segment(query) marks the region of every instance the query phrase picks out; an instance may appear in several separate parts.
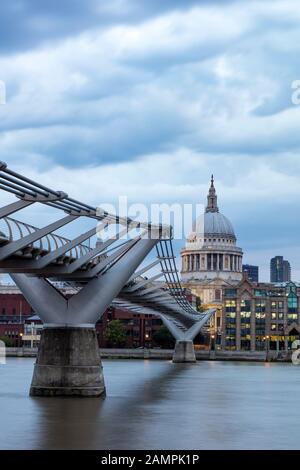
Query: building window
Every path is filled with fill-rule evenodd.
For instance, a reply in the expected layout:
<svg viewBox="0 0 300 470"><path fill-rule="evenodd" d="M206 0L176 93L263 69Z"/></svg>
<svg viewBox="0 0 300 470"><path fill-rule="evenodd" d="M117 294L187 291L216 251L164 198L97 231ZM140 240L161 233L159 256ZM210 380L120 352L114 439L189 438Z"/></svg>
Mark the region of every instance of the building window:
<svg viewBox="0 0 300 470"><path fill-rule="evenodd" d="M226 314L231 313L236 313L236 301L234 300L226 300L225 304L225 308Z"/></svg>
<svg viewBox="0 0 300 470"><path fill-rule="evenodd" d="M215 292L215 300L217 301L221 301L221 291L220 289L216 289Z"/></svg>
<svg viewBox="0 0 300 470"><path fill-rule="evenodd" d="M255 322L256 344L256 350L264 350L265 348L265 332L266 324L265 326L266 308L266 302L264 301L256 301L255 308Z"/></svg>
<svg viewBox="0 0 300 470"><path fill-rule="evenodd" d="M249 300L242 300L240 306L241 314L240 312L241 322L240 334L241 336L241 350L250 350L251 348L251 301Z"/></svg>
<svg viewBox="0 0 300 470"><path fill-rule="evenodd" d="M292 293L290 293L288 297L288 312L293 313L295 313L297 311L298 305L298 300L296 295Z"/></svg>
<svg viewBox="0 0 300 470"><path fill-rule="evenodd" d="M235 336L233 336L227 335L226 338L226 344L225 346L227 350L235 350L236 348L236 343Z"/></svg>
<svg viewBox="0 0 300 470"><path fill-rule="evenodd" d="M250 313L251 315L251 301L249 300L242 300L240 305L241 309L241 312Z"/></svg>
<svg viewBox="0 0 300 470"><path fill-rule="evenodd" d="M211 270L211 256L213 255L209 254L207 256L207 270Z"/></svg>
<svg viewBox="0 0 300 470"><path fill-rule="evenodd" d="M237 290L235 289L225 289L225 294L224 292L225 297L229 298L236 297L237 295Z"/></svg>
<svg viewBox="0 0 300 470"><path fill-rule="evenodd" d="M255 347L256 345L256 350L261 351L265 349L265 338L264 334L258 334L260 335L256 335L256 340Z"/></svg>
<svg viewBox="0 0 300 470"><path fill-rule="evenodd" d="M255 296L258 297L265 297L266 295L266 291L262 290L260 290L256 289L255 292Z"/></svg>
<svg viewBox="0 0 300 470"><path fill-rule="evenodd" d="M217 259L217 254L213 254L213 270L216 271L217 271L217 261L218 257Z"/></svg>
<svg viewBox="0 0 300 470"><path fill-rule="evenodd" d="M234 300L227 300L225 303L225 310L226 314L225 321L225 348L228 350L235 350L236 348L236 301Z"/></svg>
<svg viewBox="0 0 300 470"><path fill-rule="evenodd" d="M256 304L256 318L265 318L266 304L266 302L264 301L257 301ZM265 314L262 316L258 315L260 314Z"/></svg>
<svg viewBox="0 0 300 470"><path fill-rule="evenodd" d="M296 313L288 313L288 323L297 322L298 320L298 314Z"/></svg>

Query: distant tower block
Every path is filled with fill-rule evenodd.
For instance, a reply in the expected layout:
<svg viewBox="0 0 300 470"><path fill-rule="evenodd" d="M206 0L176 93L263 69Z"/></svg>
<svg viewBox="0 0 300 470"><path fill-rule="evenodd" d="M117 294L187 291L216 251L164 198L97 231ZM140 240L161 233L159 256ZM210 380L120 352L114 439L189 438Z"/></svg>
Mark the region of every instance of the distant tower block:
<svg viewBox="0 0 300 470"><path fill-rule="evenodd" d="M291 267L289 261L285 260L284 260L283 256L277 256L273 258L272 258L270 262L270 281L273 283L283 282L287 282L291 281Z"/></svg>

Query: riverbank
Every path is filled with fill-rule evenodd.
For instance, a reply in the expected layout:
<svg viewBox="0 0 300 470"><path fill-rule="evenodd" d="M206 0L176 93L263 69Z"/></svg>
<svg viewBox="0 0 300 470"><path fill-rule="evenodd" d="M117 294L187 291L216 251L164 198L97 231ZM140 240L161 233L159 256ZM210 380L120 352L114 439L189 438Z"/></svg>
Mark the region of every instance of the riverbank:
<svg viewBox="0 0 300 470"><path fill-rule="evenodd" d="M242 361L265 362L291 362L291 353L283 351L278 352L276 351L257 351L253 352L241 351L210 351L202 350L200 351L196 351L196 356L197 360L228 361ZM144 359L171 360L173 356L173 350L153 349L119 349L115 348L107 349L101 348L100 352L102 359ZM6 348L6 357L35 357L37 354L37 348L24 348Z"/></svg>

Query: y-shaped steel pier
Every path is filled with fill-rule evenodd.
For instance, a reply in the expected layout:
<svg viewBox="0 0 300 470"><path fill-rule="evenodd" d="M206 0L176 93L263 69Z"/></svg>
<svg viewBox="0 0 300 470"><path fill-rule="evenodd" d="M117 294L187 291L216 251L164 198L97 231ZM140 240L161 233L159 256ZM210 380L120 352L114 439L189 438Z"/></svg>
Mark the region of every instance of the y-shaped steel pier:
<svg viewBox="0 0 300 470"><path fill-rule="evenodd" d="M0 163L0 188L16 196L18 200L0 209L0 272L9 273L14 281L43 322L43 330L30 391L33 396L105 396L105 387L95 328L95 324L112 302L136 312L155 314L159 316L176 340L173 362L195 362L193 339L215 311L211 310L201 314L195 311L186 299L180 284L171 242L171 227L137 222L131 219L113 215L68 197L65 193L53 190L8 169L5 163ZM64 211L67 215L41 228L11 218L12 214L38 202L57 210ZM85 217L96 221L96 226L71 240L54 233L77 219ZM76 288L76 294L69 298L64 297L56 286L55 281L67 282ZM141 269L136 270L155 246L157 259ZM115 228L114 235L103 241L94 243L97 234ZM144 273L157 266L162 269L150 279L143 277ZM165 284L157 283L157 278L164 276Z"/></svg>

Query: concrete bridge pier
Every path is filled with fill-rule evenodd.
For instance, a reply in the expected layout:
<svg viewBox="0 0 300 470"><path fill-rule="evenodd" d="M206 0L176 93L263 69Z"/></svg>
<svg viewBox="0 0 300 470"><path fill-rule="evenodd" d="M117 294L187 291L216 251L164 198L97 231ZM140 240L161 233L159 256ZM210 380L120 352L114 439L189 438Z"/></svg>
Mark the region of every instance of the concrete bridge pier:
<svg viewBox="0 0 300 470"><path fill-rule="evenodd" d="M170 321L169 315L161 315L161 319L170 332L176 340L172 363L196 363L196 358L193 340L197 335L210 316L215 312L214 308L207 311L207 316L196 321L188 328L184 331L178 328L178 326Z"/></svg>
<svg viewBox="0 0 300 470"><path fill-rule="evenodd" d="M193 341L191 340L177 340L175 346L172 363L195 363L196 359Z"/></svg>
<svg viewBox="0 0 300 470"><path fill-rule="evenodd" d="M57 396L92 397L105 397L105 385L95 328L79 328L49 327L43 329L40 342L37 359L35 365L30 391L30 396L42 396L46 397Z"/></svg>

